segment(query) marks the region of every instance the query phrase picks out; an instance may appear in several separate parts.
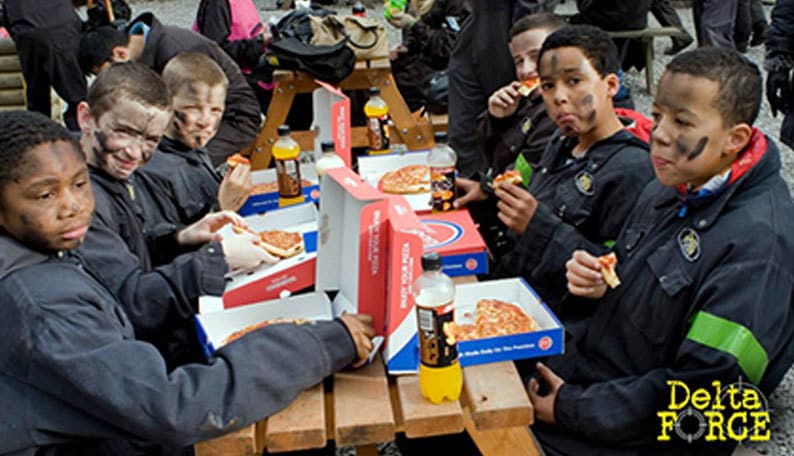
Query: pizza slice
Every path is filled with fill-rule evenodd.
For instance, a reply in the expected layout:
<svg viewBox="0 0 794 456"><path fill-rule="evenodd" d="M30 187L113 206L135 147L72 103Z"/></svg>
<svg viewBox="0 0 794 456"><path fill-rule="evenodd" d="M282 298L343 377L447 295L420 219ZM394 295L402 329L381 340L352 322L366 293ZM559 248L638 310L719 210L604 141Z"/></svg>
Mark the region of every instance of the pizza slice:
<svg viewBox="0 0 794 456"><path fill-rule="evenodd" d="M523 185L523 180L519 171L514 169L513 170L509 170L497 176L493 179L492 186L494 190L504 183L509 183L515 185Z"/></svg>
<svg viewBox="0 0 794 456"><path fill-rule="evenodd" d="M602 276L607 285L611 288L617 288L621 283L621 282L615 270L618 261L616 254L613 252L597 258Z"/></svg>
<svg viewBox="0 0 794 456"><path fill-rule="evenodd" d="M300 233L277 230L259 232L260 240L255 243L272 254L282 258L286 258L294 256L303 251L305 248L303 237Z"/></svg>
<svg viewBox="0 0 794 456"><path fill-rule="evenodd" d="M261 328L274 324L285 323L292 323L298 325L308 323L309 320L297 318L293 319L283 318L275 318L250 325L240 330L234 332L225 339L221 345L226 345L233 341L238 339L249 333Z"/></svg>
<svg viewBox="0 0 794 456"><path fill-rule="evenodd" d="M537 331L541 328L534 319L528 315L518 306L514 304L494 299L481 299L476 306L476 314L475 325L477 329L478 336L481 338L493 337Z"/></svg>
<svg viewBox="0 0 794 456"><path fill-rule="evenodd" d="M230 170L241 164L250 165L250 161L245 157L238 153L235 153L227 158L226 163Z"/></svg>
<svg viewBox="0 0 794 456"><path fill-rule="evenodd" d="M519 94L524 97L528 97L532 92L536 88L539 86L540 80L538 77L533 77L522 82L518 90Z"/></svg>
<svg viewBox="0 0 794 456"><path fill-rule="evenodd" d="M379 186L382 191L386 193L399 194L412 194L430 192L430 174L428 165L408 165L393 171L385 173L379 182Z"/></svg>

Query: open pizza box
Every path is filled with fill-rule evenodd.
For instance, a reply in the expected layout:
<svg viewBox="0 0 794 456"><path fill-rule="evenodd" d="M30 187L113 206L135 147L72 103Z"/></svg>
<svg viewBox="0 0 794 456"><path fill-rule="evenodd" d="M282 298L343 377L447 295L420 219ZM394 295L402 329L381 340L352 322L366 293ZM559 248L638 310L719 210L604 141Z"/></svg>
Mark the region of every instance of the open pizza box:
<svg viewBox="0 0 794 456"><path fill-rule="evenodd" d="M379 156L362 156L358 158L358 171L361 176L375 188L382 189L380 185L381 178L388 172L394 171L405 166L414 165L427 165L429 152L425 151L400 154L394 154ZM428 189L426 192L403 195L412 209L417 212L426 212L431 210L431 194L429 190L429 170L427 175Z"/></svg>
<svg viewBox="0 0 794 456"><path fill-rule="evenodd" d="M252 172L251 177L253 186L252 193L238 212L244 216L263 213L269 211L279 208L279 197L276 170L272 168ZM319 199L319 182L314 163L300 164L300 170L302 185L302 191L306 202L318 203Z"/></svg>
<svg viewBox="0 0 794 456"><path fill-rule="evenodd" d="M305 247L304 251L292 257L283 259L272 265L263 265L251 272L232 272L227 275L227 284L222 297L202 296L199 300L199 313L204 314L280 297L284 294L296 292L314 286L317 251L317 223L318 217L316 207L310 202L267 212L266 214L244 217L246 224L254 231L259 232L267 230L282 230L301 233ZM222 236L234 236L232 226L228 225L221 230Z"/></svg>
<svg viewBox="0 0 794 456"><path fill-rule="evenodd" d="M456 285L455 302L455 323L460 324L474 324L477 302L482 299L495 299L517 305L539 325L540 329L536 331L502 336L462 341L458 342L459 361L463 367L474 365L513 360L558 355L564 353L564 327L557 318L523 279L515 278ZM419 356L416 320L411 302L410 310L399 324L388 340L387 350L390 349L387 366L390 374L415 373L419 364Z"/></svg>
<svg viewBox="0 0 794 456"><path fill-rule="evenodd" d="M488 260L487 247L474 222L468 210L463 209L454 211L434 214L419 215L419 219L422 225L423 229L419 234L422 239L425 251L436 251L441 255L443 272L452 277L457 276L484 274L488 272Z"/></svg>
<svg viewBox="0 0 794 456"><path fill-rule="evenodd" d="M325 294L311 293L281 299L277 299L234 308L221 312L214 312L196 315L196 325L199 342L208 359L216 350L225 344L227 338L234 333L255 324L269 320L296 319L314 321L329 320L333 319L331 302Z"/></svg>
<svg viewBox="0 0 794 456"><path fill-rule="evenodd" d="M318 88L314 90L312 95L314 116L313 127L315 134L314 144L315 160L319 160L322 154L321 143L325 141L334 141L336 154L341 157L348 167L352 167L351 142L351 128L350 99L338 88L324 82L317 80Z"/></svg>

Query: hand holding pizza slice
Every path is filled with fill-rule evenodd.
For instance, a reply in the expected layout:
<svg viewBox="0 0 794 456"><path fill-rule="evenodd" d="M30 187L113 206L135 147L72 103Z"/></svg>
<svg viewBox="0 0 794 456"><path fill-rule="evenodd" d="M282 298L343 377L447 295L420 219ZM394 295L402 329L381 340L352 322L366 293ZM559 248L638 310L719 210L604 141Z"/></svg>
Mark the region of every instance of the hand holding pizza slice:
<svg viewBox="0 0 794 456"><path fill-rule="evenodd" d="M539 86L540 80L538 77L534 77L521 82L521 85L518 90L519 94L524 97L528 97L532 92L536 88Z"/></svg>
<svg viewBox="0 0 794 456"><path fill-rule="evenodd" d="M618 287L621 283L621 282L616 272L615 268L617 264L617 258L616 253L612 252L597 258L603 278L608 286L613 289Z"/></svg>
<svg viewBox="0 0 794 456"><path fill-rule="evenodd" d="M492 186L493 190L497 189L501 185L507 183L515 185L523 185L523 180L519 171L514 169L513 170L509 170L497 176L493 179Z"/></svg>

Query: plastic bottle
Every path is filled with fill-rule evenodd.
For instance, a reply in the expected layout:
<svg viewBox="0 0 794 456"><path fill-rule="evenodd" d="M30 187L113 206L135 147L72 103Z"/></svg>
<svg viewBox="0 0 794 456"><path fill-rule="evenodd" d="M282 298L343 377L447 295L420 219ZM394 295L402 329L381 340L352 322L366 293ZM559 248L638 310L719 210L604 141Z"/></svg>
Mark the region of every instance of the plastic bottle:
<svg viewBox="0 0 794 456"><path fill-rule="evenodd" d="M428 164L430 169L431 179L431 185L432 207L433 212L442 212L452 210L455 197L455 169L457 158L455 151L448 144L447 132L436 132L434 136L435 144L428 157Z"/></svg>
<svg viewBox="0 0 794 456"><path fill-rule="evenodd" d="M446 335L444 329L446 324L454 322L454 283L442 270L441 259L438 253L433 252L422 255L423 274L414 283L412 293L416 306L421 363L419 367L419 382L422 395L435 405L445 400L458 400L462 387L462 373L458 358L457 343L454 337Z"/></svg>
<svg viewBox="0 0 794 456"><path fill-rule="evenodd" d="M352 9L352 14L353 16L362 17L366 17L366 9L363 3L357 1L353 4Z"/></svg>
<svg viewBox="0 0 794 456"><path fill-rule="evenodd" d="M290 137L290 127L287 125L280 125L277 130L279 137L272 148L272 153L275 160L279 193L279 207L281 207L304 202L304 196L302 192L300 168L299 158L300 154L299 146L296 141Z"/></svg>
<svg viewBox="0 0 794 456"><path fill-rule="evenodd" d="M364 110L367 120L369 147L368 151L369 155L380 155L390 153L390 136L389 125L388 106L380 95L380 89L376 87L371 87L368 92L370 97L364 107Z"/></svg>
<svg viewBox="0 0 794 456"><path fill-rule="evenodd" d="M327 169L343 167L346 166L344 160L335 153L335 143L332 141L325 141L321 143L322 156L316 163L317 176L321 178Z"/></svg>
<svg viewBox="0 0 794 456"><path fill-rule="evenodd" d="M393 14L404 11L405 7L407 3L407 0L387 0L384 6L384 17L386 20L390 20Z"/></svg>

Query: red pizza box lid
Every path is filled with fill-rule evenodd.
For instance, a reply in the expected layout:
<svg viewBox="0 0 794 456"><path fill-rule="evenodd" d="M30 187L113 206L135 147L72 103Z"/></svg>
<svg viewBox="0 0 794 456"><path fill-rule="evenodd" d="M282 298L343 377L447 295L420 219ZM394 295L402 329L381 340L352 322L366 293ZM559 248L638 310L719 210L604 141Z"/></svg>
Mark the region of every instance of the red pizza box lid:
<svg viewBox="0 0 794 456"><path fill-rule="evenodd" d="M479 252L486 250L486 245L475 224L468 210L463 209L449 212L422 215L418 216L423 226L423 234L422 238L425 245L425 250L434 250L443 255Z"/></svg>

